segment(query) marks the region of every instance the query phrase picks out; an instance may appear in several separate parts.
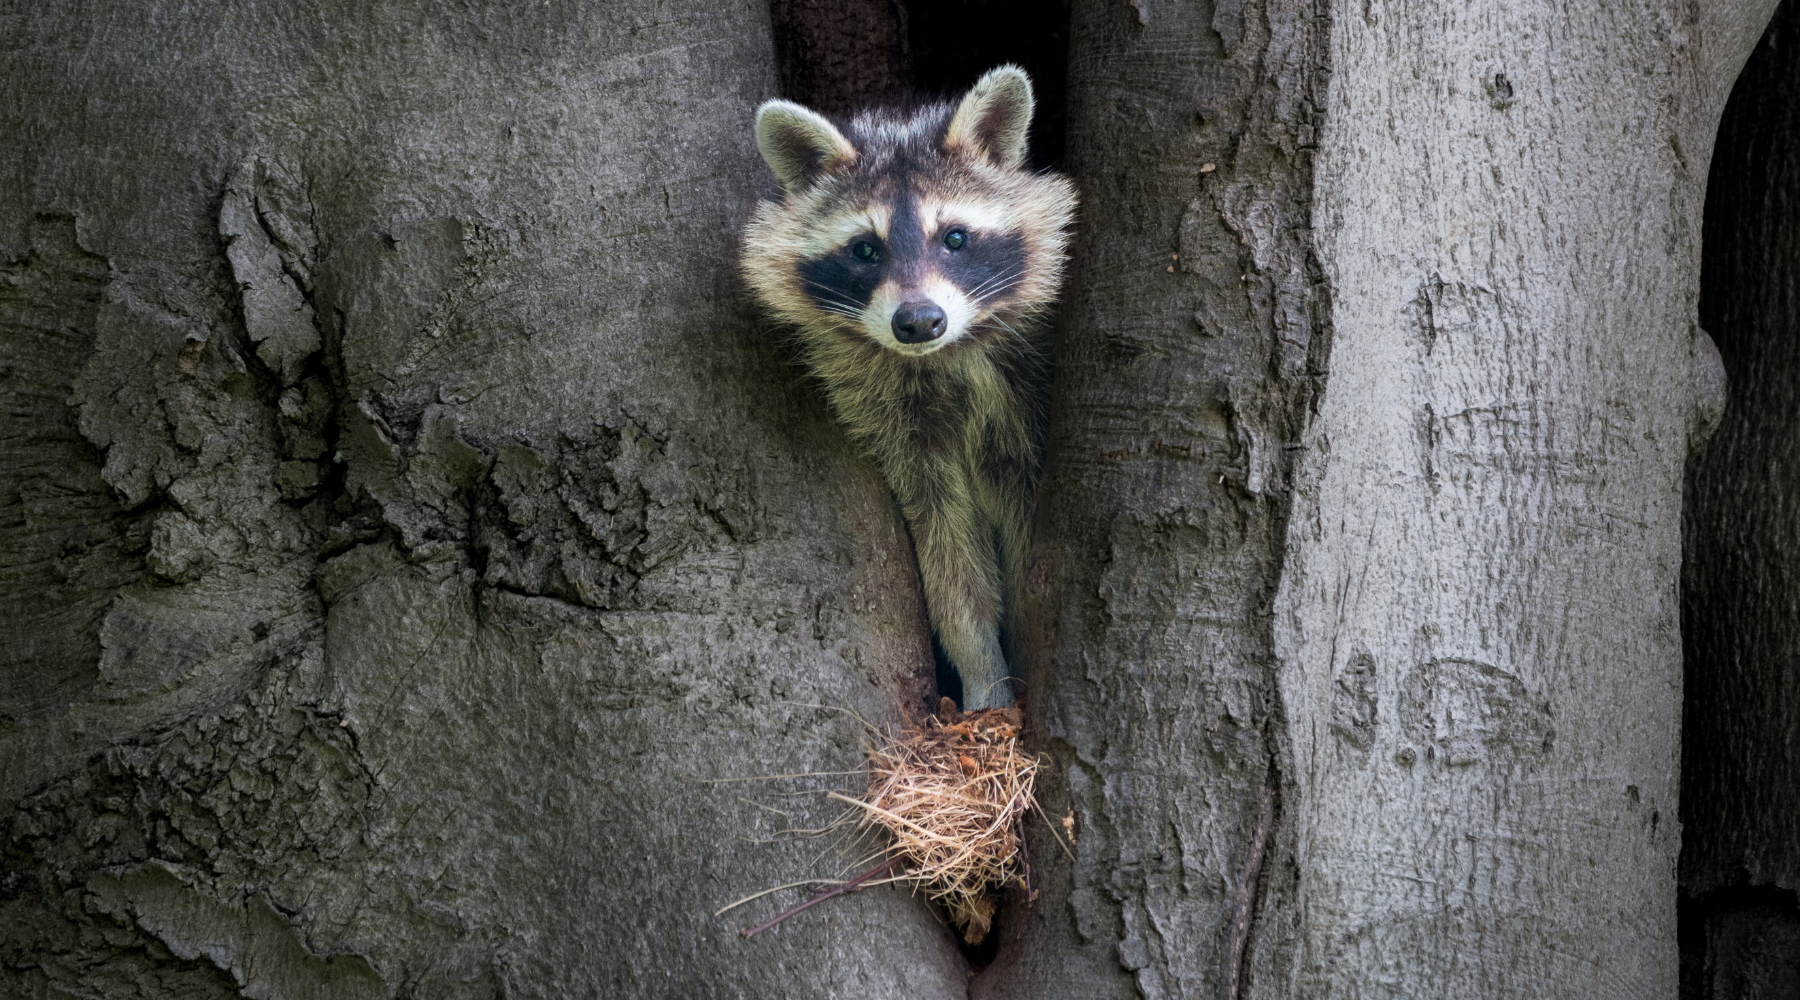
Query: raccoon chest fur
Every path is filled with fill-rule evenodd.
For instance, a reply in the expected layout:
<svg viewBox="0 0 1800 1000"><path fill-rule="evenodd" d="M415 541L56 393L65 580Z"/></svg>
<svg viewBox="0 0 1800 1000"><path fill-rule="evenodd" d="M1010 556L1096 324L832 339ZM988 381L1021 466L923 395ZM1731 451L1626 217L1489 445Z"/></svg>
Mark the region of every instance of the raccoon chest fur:
<svg viewBox="0 0 1800 1000"><path fill-rule="evenodd" d="M746 279L765 307L796 329L803 357L826 391L834 413L890 485L911 533L934 635L963 680L966 709L1013 704L1024 568L1041 464L1049 382L1048 347L1044 317L1057 292L1076 194L1067 179L1022 169L1032 99L1029 81L1019 69L1004 66L985 75L961 101L896 112L864 112L840 127L799 105L771 100L757 113L757 144L785 190L781 202L763 202L745 231L742 262Z"/></svg>

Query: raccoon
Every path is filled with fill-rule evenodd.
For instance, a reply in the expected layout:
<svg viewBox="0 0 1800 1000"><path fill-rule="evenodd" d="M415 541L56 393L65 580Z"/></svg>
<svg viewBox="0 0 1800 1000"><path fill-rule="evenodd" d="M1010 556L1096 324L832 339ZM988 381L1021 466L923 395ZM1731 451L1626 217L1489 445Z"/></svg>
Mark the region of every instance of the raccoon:
<svg viewBox="0 0 1800 1000"><path fill-rule="evenodd" d="M1022 664L1018 647L1024 568L1043 457L1050 377L1047 311L1057 295L1077 193L1069 180L1023 168L1034 99L1029 78L1015 65L991 70L961 100L899 112L866 110L839 127L811 110L787 101L769 100L758 110L755 132L759 149L784 190L780 202L763 201L743 234L742 267L748 283L768 311L797 328L803 359L822 384L834 412L890 485L912 535L933 632L963 681L965 709L1013 705L1007 663Z"/></svg>

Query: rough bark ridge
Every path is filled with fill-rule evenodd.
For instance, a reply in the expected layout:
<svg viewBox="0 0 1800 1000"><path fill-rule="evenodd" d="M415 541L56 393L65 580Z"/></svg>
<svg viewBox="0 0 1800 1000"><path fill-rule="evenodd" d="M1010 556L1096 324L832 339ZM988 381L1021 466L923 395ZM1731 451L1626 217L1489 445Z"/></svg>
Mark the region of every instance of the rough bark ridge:
<svg viewBox="0 0 1800 1000"><path fill-rule="evenodd" d="M1032 843L1042 897L981 980L976 995L1030 997L1233 997L1246 977L1244 958L1275 805L1273 650L1268 615L1280 568L1290 454L1323 362L1327 313L1307 235L1311 148L1323 82L1323 12L1311 3L1076 3L1071 26L1068 165L1082 186L1082 218L1061 319L1052 443L1030 586L1036 636L1027 698L1032 726L1062 770L1044 795L1051 816L1072 815L1076 858L1071 864L1046 834Z"/></svg>
<svg viewBox="0 0 1800 1000"><path fill-rule="evenodd" d="M1800 493L1800 396L1794 389L1800 373L1800 104L1800 4L1788 2L1737 81L1720 128L1707 195L1699 317L1719 346L1731 389L1721 429L1688 473L1685 537L1683 625L1687 666L1682 789L1683 995L1695 998L1800 995L1800 706L1800 623L1793 610L1800 597L1800 526L1792 499Z"/></svg>
<svg viewBox="0 0 1800 1000"><path fill-rule="evenodd" d="M1709 152L1722 97L1748 49L1741 28L1769 4L1715 10L1654 4L1445 8L1441 3L1334 3L1331 98L1316 171L1319 252L1333 293L1331 377L1309 435L1276 621L1296 785L1301 951L1291 979L1256 995L1359 997L1655 997L1674 993L1677 752L1681 689L1677 583L1680 479L1699 414L1695 389L1697 234Z"/></svg>
<svg viewBox="0 0 1800 1000"><path fill-rule="evenodd" d="M775 90L767 11L758 3L721 0L691 8L453 3L405 10L326 1L274 9L12 4L0 10L0 343L7 405L0 431L0 580L9 626L0 711L0 993L124 996L961 996L965 974L951 937L914 899L865 892L747 945L709 911L748 892L830 870L814 845L746 842L835 813L817 798L782 799L780 816L743 803L759 787L693 779L849 769L860 760L859 729L836 705L880 721L922 691L929 656L907 541L886 495L741 304L728 254L763 173L749 138L751 109ZM752 919L782 905L770 897L733 916Z"/></svg>

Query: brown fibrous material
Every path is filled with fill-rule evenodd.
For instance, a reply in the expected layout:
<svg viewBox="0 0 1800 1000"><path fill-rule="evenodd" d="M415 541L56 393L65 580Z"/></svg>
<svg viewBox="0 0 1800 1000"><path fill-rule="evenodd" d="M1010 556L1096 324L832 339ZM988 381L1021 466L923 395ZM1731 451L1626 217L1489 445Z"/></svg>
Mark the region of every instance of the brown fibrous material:
<svg viewBox="0 0 1800 1000"><path fill-rule="evenodd" d="M907 725L869 755L870 784L865 798L855 803L864 809L864 826L885 828L893 837L888 857L899 859L895 880L912 884L942 904L969 943L980 942L991 928L996 891L1010 884L1024 885L1027 875L1021 834L1025 813L1037 807L1033 792L1038 763L1020 751L1021 715L1015 707L959 713L946 698L937 716Z"/></svg>

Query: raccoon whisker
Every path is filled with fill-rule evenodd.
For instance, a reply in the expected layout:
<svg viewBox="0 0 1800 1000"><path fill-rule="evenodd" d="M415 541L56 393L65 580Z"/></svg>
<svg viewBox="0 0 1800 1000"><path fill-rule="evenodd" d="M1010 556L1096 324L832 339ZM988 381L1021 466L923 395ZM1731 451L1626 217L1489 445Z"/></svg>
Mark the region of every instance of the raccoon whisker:
<svg viewBox="0 0 1800 1000"><path fill-rule="evenodd" d="M821 312L843 316L853 319L861 319L861 311L852 303L828 300L814 302Z"/></svg>
<svg viewBox="0 0 1800 1000"><path fill-rule="evenodd" d="M814 302L821 308L833 311L841 311L851 315L859 314L860 310L854 303L847 300L831 299L818 299Z"/></svg>
<svg viewBox="0 0 1800 1000"><path fill-rule="evenodd" d="M992 302L1002 297L1024 282L1022 280L988 290L978 297L970 296L980 301Z"/></svg>
<svg viewBox="0 0 1800 1000"><path fill-rule="evenodd" d="M990 320L1009 333L1017 341L1019 346L1029 353L1040 354L1041 350L1038 345L1034 344L1026 337L1013 327L997 316L993 316Z"/></svg>
<svg viewBox="0 0 1800 1000"><path fill-rule="evenodd" d="M997 275L964 292L971 299L979 299L990 289L1000 282L1011 279L1012 275Z"/></svg>
<svg viewBox="0 0 1800 1000"><path fill-rule="evenodd" d="M825 310L830 311L843 310L845 315L860 316L861 306L851 300L842 297L838 289L812 279L806 279L803 284L824 294L814 301L824 308L828 306L837 308Z"/></svg>
<svg viewBox="0 0 1800 1000"><path fill-rule="evenodd" d="M1021 278L984 290L980 296L970 296L978 301L993 302L1011 293L1017 288L1025 284L1027 279Z"/></svg>
<svg viewBox="0 0 1800 1000"><path fill-rule="evenodd" d="M998 274L988 279L983 285L992 284L1001 281L1010 280L1022 276L1027 273L1025 268L1022 267L1014 271Z"/></svg>
<svg viewBox="0 0 1800 1000"><path fill-rule="evenodd" d="M1012 274L1003 274L993 276L971 289L966 293L972 298L980 296L983 291L1001 281L1003 281L1015 276Z"/></svg>
<svg viewBox="0 0 1800 1000"><path fill-rule="evenodd" d="M1023 269L1009 274L1001 275L989 279L967 293L970 299L977 299L987 295L996 295L1022 282L1026 273ZM995 288L996 284L1001 287Z"/></svg>

